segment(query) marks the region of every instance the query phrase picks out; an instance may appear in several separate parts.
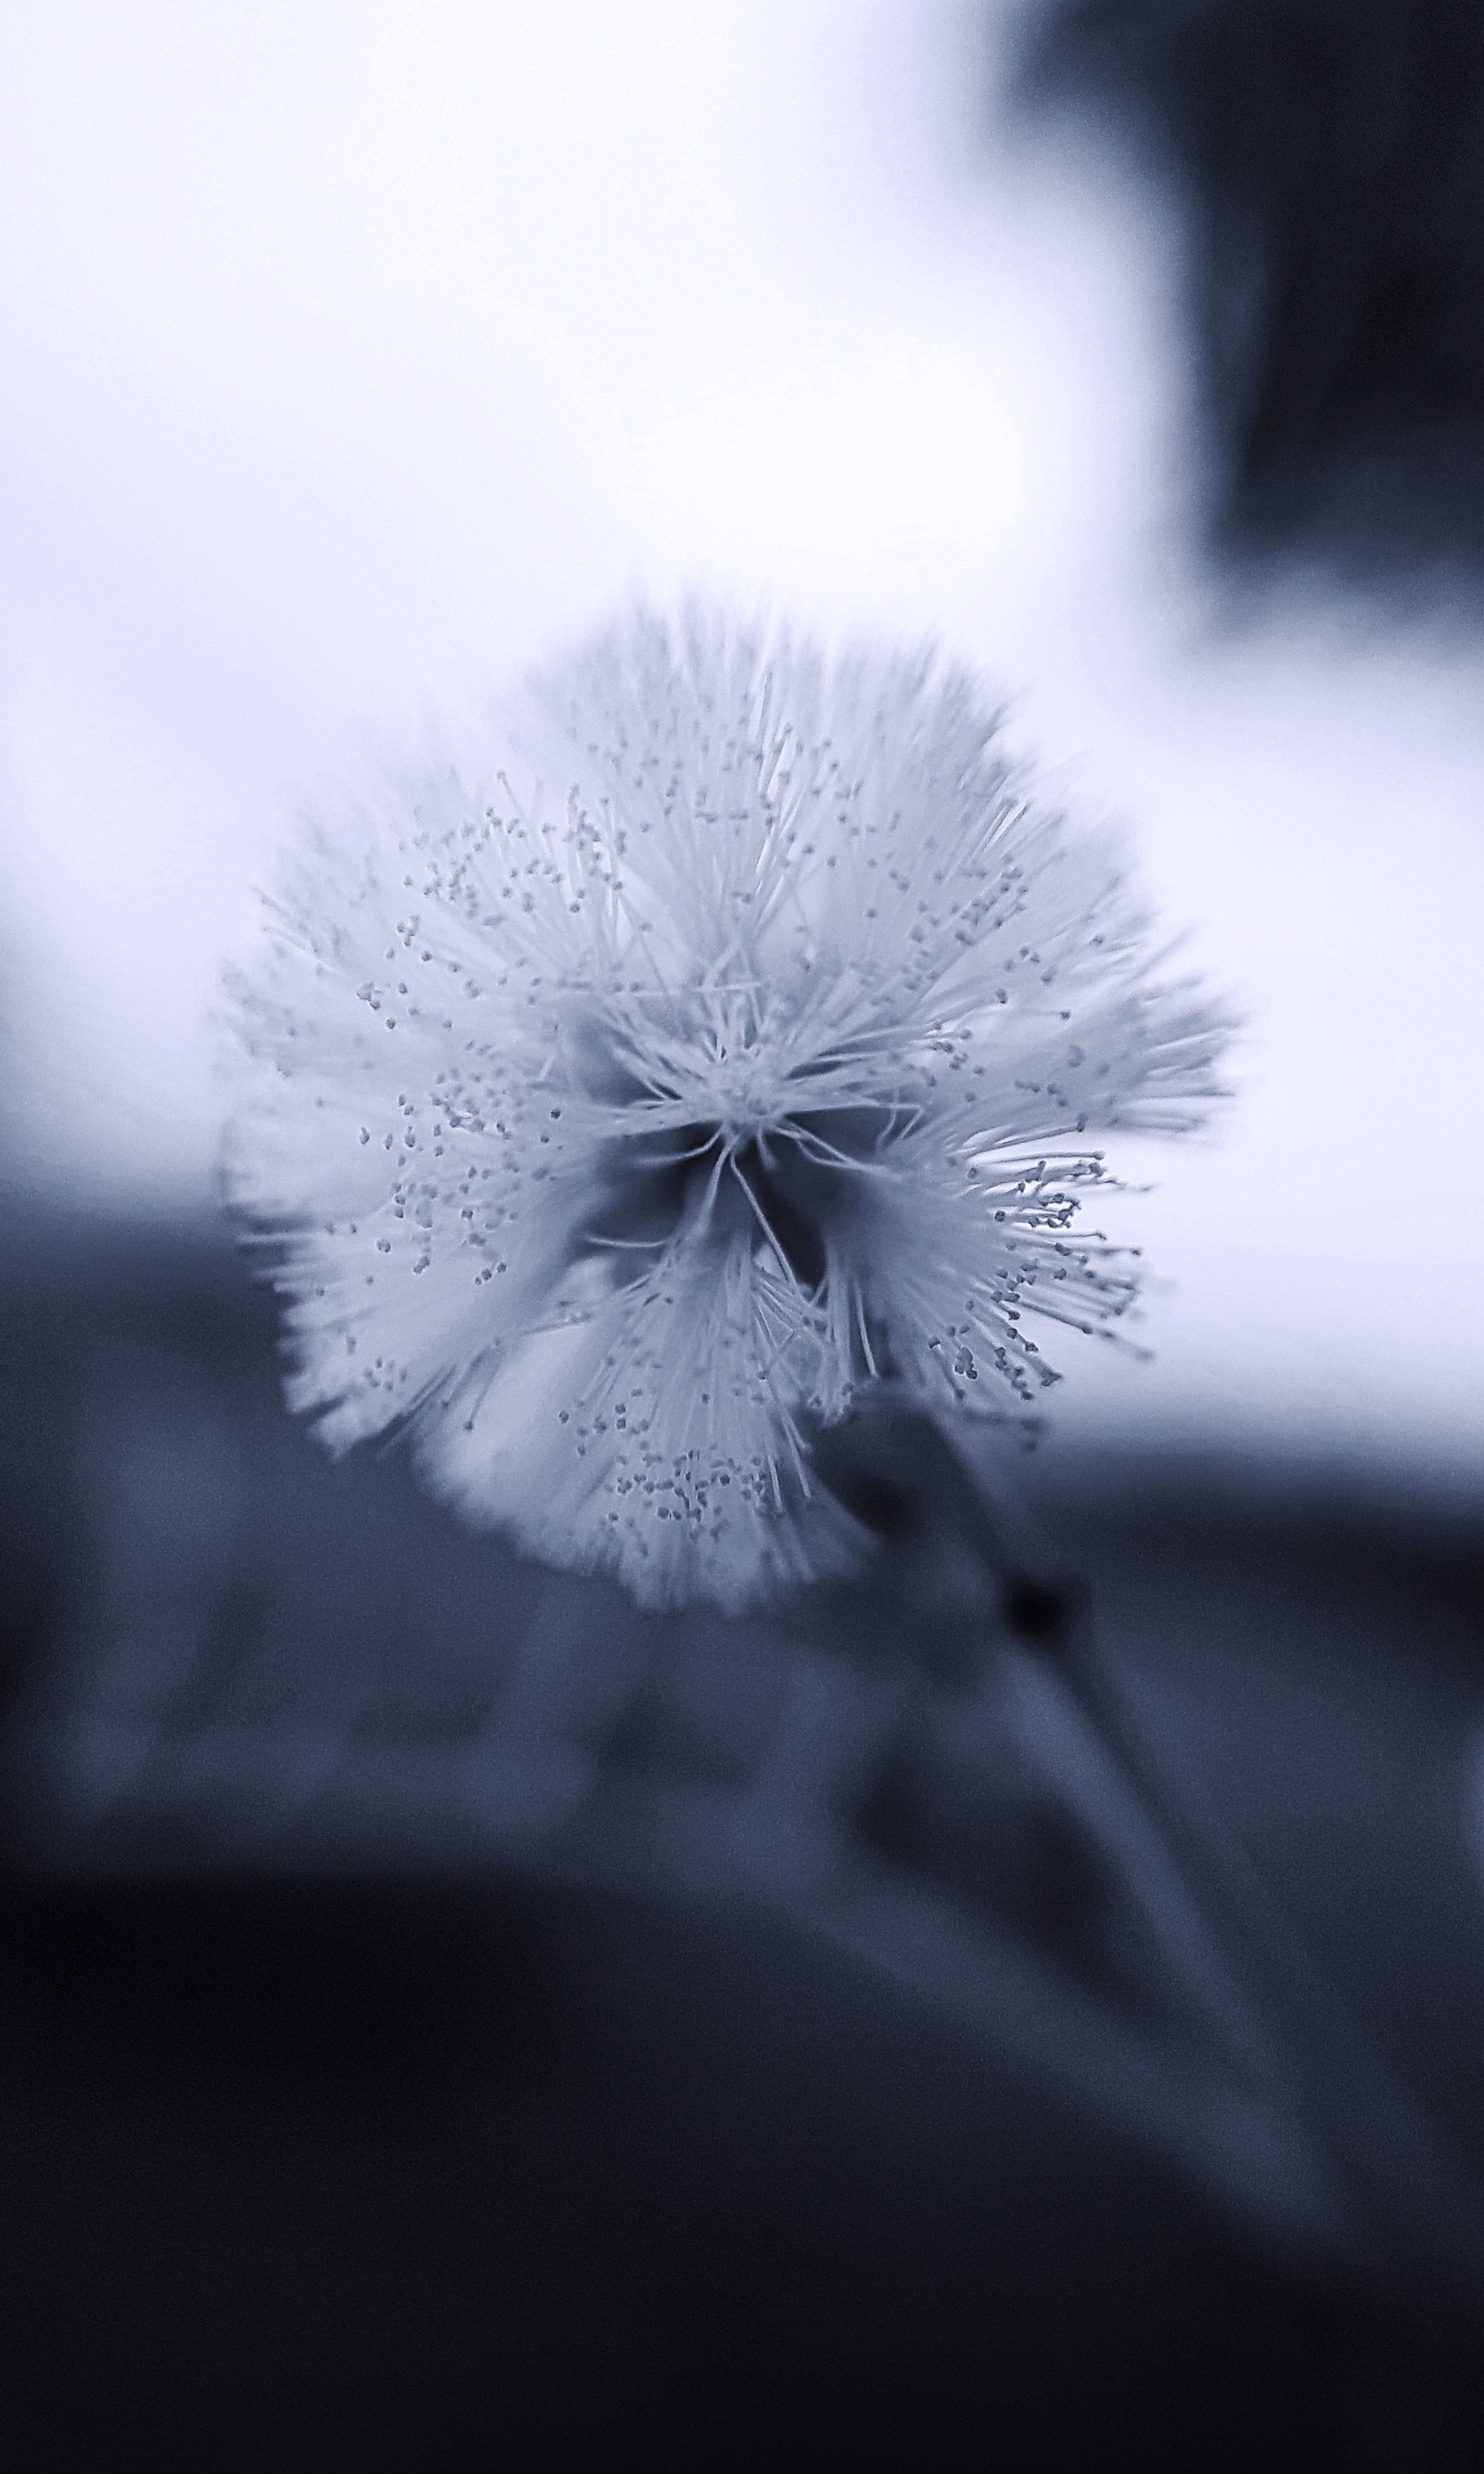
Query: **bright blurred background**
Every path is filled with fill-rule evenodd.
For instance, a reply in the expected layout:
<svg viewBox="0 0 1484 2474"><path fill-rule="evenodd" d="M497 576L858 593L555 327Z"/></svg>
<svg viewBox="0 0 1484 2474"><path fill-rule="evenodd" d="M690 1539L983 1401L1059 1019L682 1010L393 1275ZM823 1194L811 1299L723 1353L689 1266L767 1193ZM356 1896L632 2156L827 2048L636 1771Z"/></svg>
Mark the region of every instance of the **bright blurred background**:
<svg viewBox="0 0 1484 2474"><path fill-rule="evenodd" d="M1088 121L1028 115L1015 99L1025 9L995 0L555 0L500 6L466 0L61 0L12 16L0 99L0 955L16 1182L133 1218L209 1212L221 1112L211 1015L222 959L255 937L255 886L303 796L431 714L457 716L635 585L660 594L701 580L825 624L937 632L1013 692L1015 731L1088 814L1127 816L1144 877L1199 966L1247 1008L1236 1103L1205 1142L1126 1164L1159 1190L1108 1206L1105 1224L1150 1251L1152 1365L1089 1350L1058 1400L1063 1432L1217 1439L1470 1492L1484 1472L1484 1318L1477 1269L1484 877L1484 632L1448 594L1377 602L1291 559L1256 594L1226 592L1201 560L1198 378L1182 315L1191 242L1169 196Z"/></svg>
<svg viewBox="0 0 1484 2474"><path fill-rule="evenodd" d="M1101 2464L1117 2431L1139 2465L1473 2469L1484 2462L1484 1631L1480 1071L1484 1056L1484 18L1475 0L58 0L8 12L0 50L0 2155L6 2208L0 2460L28 2467L657 2467ZM218 1205L220 971L259 934L256 891L304 802L398 742L459 721L624 596L703 584L823 627L936 634L1004 685L1015 736L1077 813L1116 819L1189 964L1246 1009L1231 1103L1201 1140L1120 1155L1132 1187L1096 1216L1149 1255L1148 1360L1076 1344L1024 1492L1054 1550L898 1444L897 1527L860 1590L755 1624L641 1618L605 1583L545 1573L447 1516L396 1453L330 1463L281 1407L274 1299L254 1287ZM1332 2001L1341 2102L1211 2046L1166 1897L1064 1724L1017 1737L1005 1680L1076 1672L1081 1602L1156 1825L1170 1791L1199 1825L1169 1839L1222 1946L1224 1907L1189 1851L1207 1830L1274 1906L1229 1941L1299 2064ZM1350 2158L1344 2223L1328 2219L1326 2160Z"/></svg>

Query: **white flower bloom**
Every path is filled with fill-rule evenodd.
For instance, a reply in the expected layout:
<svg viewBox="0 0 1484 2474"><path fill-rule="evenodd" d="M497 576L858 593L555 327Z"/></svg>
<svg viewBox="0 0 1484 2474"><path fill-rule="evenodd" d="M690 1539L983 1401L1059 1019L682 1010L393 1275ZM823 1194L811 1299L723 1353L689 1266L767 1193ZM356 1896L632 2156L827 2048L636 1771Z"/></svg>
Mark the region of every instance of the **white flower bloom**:
<svg viewBox="0 0 1484 2474"><path fill-rule="evenodd" d="M272 1244L296 1361L288 1395L335 1450L398 1424L410 1428L426 1478L468 1515L554 1563L610 1570L647 1605L704 1598L733 1610L860 1561L865 1535L811 1474L810 1434L879 1376L942 1411L1025 1405L1052 1376L1028 1324L1107 1325L1131 1298L1128 1270L1072 1231L1079 1191L1104 1176L1089 1129L1176 1132L1197 1121L1226 1026L1188 987L1157 983L1109 841L1069 832L1006 758L996 711L973 678L923 655L864 650L833 664L813 644L694 608L677 623L634 614L540 681L490 768L394 785L314 836L277 905L272 958L237 989L251 1066L230 1168L234 1201Z"/></svg>

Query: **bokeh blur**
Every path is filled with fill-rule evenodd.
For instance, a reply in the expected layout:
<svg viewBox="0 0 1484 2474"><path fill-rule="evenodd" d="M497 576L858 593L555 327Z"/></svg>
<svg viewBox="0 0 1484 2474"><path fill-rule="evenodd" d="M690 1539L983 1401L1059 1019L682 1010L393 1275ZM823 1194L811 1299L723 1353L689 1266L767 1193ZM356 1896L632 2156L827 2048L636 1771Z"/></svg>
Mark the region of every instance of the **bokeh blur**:
<svg viewBox="0 0 1484 2474"><path fill-rule="evenodd" d="M1031 1566L1066 1577L1157 1778L1251 1873L1395 2098L1370 2153L1420 2123L1469 2210L1484 2153L1484 1315L1477 1273L1484 868L1484 39L1465 0L552 0L538 8L450 0L62 0L12 15L0 85L0 1037L6 1054L0 1317L1 2116L9 2280L0 2429L17 2464L292 2465L1097 2463L1114 2430L1149 2462L1470 2467L1484 2455L1478 2298L1419 2202L1407 2259L1335 2203L1363 2098L1332 2096L1329 2145L1195 2025L1204 1929L1148 1871L1138 1812L1077 1764ZM1199 968L1244 1009L1232 1106L1199 1145L1129 1156L1105 1225L1148 1249L1150 1359L1074 1353L1010 1514L907 1466L869 1596L789 1627L652 1620L457 1531L390 1455L329 1465L280 1409L274 1318L218 1213L220 968L253 942L271 854L317 788L464 715L636 586L661 596L696 581L846 631L933 632L1005 683L1015 734L1085 813L1126 818L1142 875Z"/></svg>

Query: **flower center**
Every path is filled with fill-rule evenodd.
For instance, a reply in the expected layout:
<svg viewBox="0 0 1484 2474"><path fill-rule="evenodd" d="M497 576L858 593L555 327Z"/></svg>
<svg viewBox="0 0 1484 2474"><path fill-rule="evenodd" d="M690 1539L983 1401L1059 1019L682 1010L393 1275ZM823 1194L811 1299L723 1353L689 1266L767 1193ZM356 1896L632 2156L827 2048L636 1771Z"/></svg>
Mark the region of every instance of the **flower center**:
<svg viewBox="0 0 1484 2474"><path fill-rule="evenodd" d="M815 1294L827 1275L830 1233L843 1229L861 1206L864 1173L890 1131L895 1111L865 1107L845 1112L800 1113L762 1125L710 1119L609 1142L596 1205L584 1233L593 1249L660 1252L682 1238L724 1248L750 1237L755 1253L769 1255L802 1291Z"/></svg>

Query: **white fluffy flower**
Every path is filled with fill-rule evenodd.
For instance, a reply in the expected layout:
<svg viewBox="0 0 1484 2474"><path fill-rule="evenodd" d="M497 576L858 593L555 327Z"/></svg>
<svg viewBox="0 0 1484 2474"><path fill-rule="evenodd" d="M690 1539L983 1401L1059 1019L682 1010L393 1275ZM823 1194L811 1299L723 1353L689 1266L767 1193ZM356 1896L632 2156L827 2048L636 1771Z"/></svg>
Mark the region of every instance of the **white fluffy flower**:
<svg viewBox="0 0 1484 2474"><path fill-rule="evenodd" d="M268 1240L292 1335L291 1398L332 1448L405 1424L428 1481L468 1514L552 1562L609 1570L651 1606L703 1598L732 1609L859 1562L865 1536L812 1473L810 1437L876 1377L940 1410L1015 1408L1053 1378L1028 1324L1102 1326L1124 1311L1133 1285L1102 1246L1072 1234L1077 1192L1104 1175L1090 1128L1177 1132L1198 1118L1225 1026L1188 988L1156 983L1108 841L1069 832L1007 760L995 709L973 678L923 655L864 650L833 664L813 644L693 608L676 624L634 614L539 681L488 766L398 783L314 833L277 904L271 958L237 991L251 1066L230 1170L235 1202Z"/></svg>

